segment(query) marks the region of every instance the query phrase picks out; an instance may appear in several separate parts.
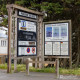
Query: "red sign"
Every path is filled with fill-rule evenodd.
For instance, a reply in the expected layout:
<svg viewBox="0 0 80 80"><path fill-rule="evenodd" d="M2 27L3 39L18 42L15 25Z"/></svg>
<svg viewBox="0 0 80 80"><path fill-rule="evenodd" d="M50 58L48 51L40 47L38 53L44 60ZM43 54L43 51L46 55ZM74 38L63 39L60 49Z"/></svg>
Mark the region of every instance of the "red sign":
<svg viewBox="0 0 80 80"><path fill-rule="evenodd" d="M35 52L35 48L33 46L32 50L33 54Z"/></svg>

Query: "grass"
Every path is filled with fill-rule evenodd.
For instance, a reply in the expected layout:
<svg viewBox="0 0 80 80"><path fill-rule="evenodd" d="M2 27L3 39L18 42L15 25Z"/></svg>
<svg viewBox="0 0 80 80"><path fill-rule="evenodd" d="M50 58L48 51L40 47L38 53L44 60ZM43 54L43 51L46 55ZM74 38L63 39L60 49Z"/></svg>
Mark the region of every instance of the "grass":
<svg viewBox="0 0 80 80"><path fill-rule="evenodd" d="M67 74L76 75L80 75L80 68L68 69L60 68L59 70L61 75L62 74ZM30 70L32 72L38 72L51 73L55 73L55 68L48 68L38 69L40 68L35 69L34 67L30 67L29 71ZM18 72L22 71L26 71L26 66L24 64L21 64L17 65L17 70ZM0 69L7 69L7 64L0 64ZM14 69L14 65L12 63L11 68L13 71Z"/></svg>

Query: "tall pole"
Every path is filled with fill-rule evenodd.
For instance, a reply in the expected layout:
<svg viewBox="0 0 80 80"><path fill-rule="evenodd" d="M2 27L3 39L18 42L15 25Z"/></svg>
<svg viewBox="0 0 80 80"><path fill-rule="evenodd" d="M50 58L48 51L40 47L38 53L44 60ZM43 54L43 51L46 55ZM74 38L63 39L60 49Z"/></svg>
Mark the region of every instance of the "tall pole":
<svg viewBox="0 0 80 80"><path fill-rule="evenodd" d="M8 58L7 69L7 73L10 73L11 71L11 35L12 23L12 16L11 18L12 13L12 9L10 8L8 8Z"/></svg>

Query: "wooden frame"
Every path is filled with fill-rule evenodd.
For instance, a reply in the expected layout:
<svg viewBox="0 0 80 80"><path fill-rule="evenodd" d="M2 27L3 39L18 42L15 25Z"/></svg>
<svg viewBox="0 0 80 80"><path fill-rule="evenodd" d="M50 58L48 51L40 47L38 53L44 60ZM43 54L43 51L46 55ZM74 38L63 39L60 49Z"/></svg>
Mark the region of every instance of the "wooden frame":
<svg viewBox="0 0 80 80"><path fill-rule="evenodd" d="M8 22L9 28L8 26L9 31L8 36L9 34L8 41L8 74L11 70L11 58L12 60L11 56L11 52L12 54L11 49L11 40L12 34L11 36L12 26L12 21L13 19L11 18L15 18L15 24L14 28L15 26L15 31L14 36L15 34L15 41L14 39L15 43L15 49L14 47L15 51L14 50L15 54L15 55L13 59L14 59L14 70L16 70L17 58L18 60L17 55L17 45L16 47L17 41L17 20L18 18L27 20L32 21L37 23L37 35L38 33L37 37L38 35L37 40L37 52L38 56L37 54L36 58L40 58L41 62L43 60L43 56L42 53L43 55L42 51L42 47L41 49L42 45L42 29L41 31L42 27L43 15L43 13L36 11L31 10L27 8L22 7L14 4L10 4L6 6L8 11ZM34 19L21 16L18 15L18 10L21 10L32 14L36 14L37 18L38 19ZM24 58L31 58L29 57L33 58L36 56L28 56Z"/></svg>
<svg viewBox="0 0 80 80"><path fill-rule="evenodd" d="M59 21L56 21L44 22L43 26L43 31L45 35L44 28L46 27L44 26L45 24L49 24L62 23L67 23L65 22L69 23L69 28L68 26L69 30L68 29L69 33L69 38L68 36L69 40L69 55L65 56L67 55L63 56L65 55L58 55L60 56L57 55L53 56L55 55L48 56L48 55L43 57L48 58L70 58L71 60L72 55L71 57L72 51L72 43L71 38L72 40L71 36L71 32L72 34L71 29L71 20L63 20ZM43 36L43 45L45 42L45 38L44 40L45 36ZM45 49L44 47L43 54L45 50ZM45 47L44 44L43 46Z"/></svg>

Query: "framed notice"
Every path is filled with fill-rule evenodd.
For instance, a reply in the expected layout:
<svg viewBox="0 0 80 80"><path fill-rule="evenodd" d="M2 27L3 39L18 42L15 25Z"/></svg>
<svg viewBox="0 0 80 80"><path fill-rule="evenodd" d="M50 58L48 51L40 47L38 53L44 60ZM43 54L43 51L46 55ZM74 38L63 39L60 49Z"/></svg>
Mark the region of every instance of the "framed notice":
<svg viewBox="0 0 80 80"><path fill-rule="evenodd" d="M37 55L36 51L37 53L37 33L36 35L37 31L37 28L36 27L37 23L32 21L25 20L18 18L18 23L17 36L17 54L18 58L20 56L36 56Z"/></svg>
<svg viewBox="0 0 80 80"><path fill-rule="evenodd" d="M71 45L71 24L70 26L71 22L70 20L65 20L67 21L63 21L49 22L45 22L44 25L44 55L47 56L59 56L57 57L61 56L65 57L63 56L69 56L70 55Z"/></svg>

